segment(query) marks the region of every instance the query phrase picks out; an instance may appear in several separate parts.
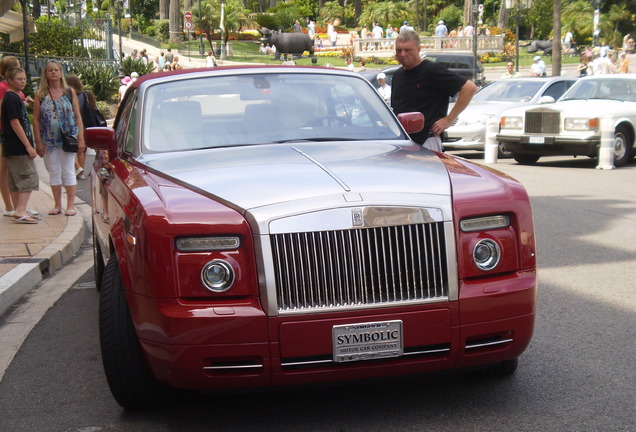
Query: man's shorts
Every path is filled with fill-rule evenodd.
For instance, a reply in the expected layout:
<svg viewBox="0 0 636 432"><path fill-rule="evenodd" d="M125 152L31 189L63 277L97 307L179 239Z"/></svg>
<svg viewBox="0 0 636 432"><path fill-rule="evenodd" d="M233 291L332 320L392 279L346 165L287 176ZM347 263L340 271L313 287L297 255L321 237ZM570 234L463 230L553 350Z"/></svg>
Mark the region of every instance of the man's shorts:
<svg viewBox="0 0 636 432"><path fill-rule="evenodd" d="M37 191L39 188L39 180L34 160L29 155L21 155L17 156L10 156L6 157L7 165L9 190L12 192L28 192Z"/></svg>

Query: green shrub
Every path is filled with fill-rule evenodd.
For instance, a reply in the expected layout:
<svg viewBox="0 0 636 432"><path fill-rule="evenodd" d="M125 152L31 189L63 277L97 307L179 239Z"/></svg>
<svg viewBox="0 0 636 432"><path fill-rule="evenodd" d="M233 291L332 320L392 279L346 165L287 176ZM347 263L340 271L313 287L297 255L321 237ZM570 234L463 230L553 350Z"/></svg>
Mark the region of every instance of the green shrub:
<svg viewBox="0 0 636 432"><path fill-rule="evenodd" d="M117 92L119 85L119 81L117 68L106 63L92 62L80 62L72 65L71 72L78 76L84 85L86 89L91 91L95 96L98 101L107 101L112 99Z"/></svg>
<svg viewBox="0 0 636 432"><path fill-rule="evenodd" d="M133 72L137 72L141 76L153 72L154 68L154 64L151 62L145 65L142 60L138 58L134 59L130 57L126 57L122 62L121 66L123 70L123 74L128 76Z"/></svg>
<svg viewBox="0 0 636 432"><path fill-rule="evenodd" d="M156 35L160 37L163 41L169 40L169 20L155 20L154 24Z"/></svg>

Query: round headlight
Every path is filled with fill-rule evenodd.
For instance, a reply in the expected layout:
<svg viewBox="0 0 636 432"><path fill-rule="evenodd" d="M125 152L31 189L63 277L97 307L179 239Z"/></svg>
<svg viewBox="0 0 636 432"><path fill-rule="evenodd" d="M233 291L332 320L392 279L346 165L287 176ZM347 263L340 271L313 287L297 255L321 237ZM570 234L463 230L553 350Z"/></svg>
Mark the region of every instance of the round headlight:
<svg viewBox="0 0 636 432"><path fill-rule="evenodd" d="M201 275L202 281L206 288L214 292L223 292L229 289L232 285L234 281L234 271L231 265L225 261L216 259L207 263L202 270Z"/></svg>
<svg viewBox="0 0 636 432"><path fill-rule="evenodd" d="M496 267L500 260L501 256L499 245L494 240L488 239L482 239L476 245L473 252L473 258L476 265L482 270L489 271Z"/></svg>

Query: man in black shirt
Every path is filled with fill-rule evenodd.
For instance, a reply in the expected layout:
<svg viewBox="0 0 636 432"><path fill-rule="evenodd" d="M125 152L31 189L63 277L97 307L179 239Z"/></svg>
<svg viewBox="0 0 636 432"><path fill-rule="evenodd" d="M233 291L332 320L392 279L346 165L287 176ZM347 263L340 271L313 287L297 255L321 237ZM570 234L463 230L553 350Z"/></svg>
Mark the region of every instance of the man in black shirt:
<svg viewBox="0 0 636 432"><path fill-rule="evenodd" d="M411 139L427 148L442 152L441 135L454 121L470 102L477 89L476 85L462 76L449 71L446 67L424 59L420 55L420 40L418 35L415 31L405 30L396 39L396 58L403 67L399 69L394 73L392 85L391 106L396 114L415 111L423 113L425 117L424 129L420 132L411 135ZM458 97L453 108L448 114L449 101L457 93Z"/></svg>

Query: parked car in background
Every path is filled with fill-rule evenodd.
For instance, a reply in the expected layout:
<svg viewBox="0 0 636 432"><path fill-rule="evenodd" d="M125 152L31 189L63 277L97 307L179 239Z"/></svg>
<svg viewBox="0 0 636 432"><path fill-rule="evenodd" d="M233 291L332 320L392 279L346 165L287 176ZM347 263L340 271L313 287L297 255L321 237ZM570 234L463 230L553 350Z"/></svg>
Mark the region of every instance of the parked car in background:
<svg viewBox="0 0 636 432"><path fill-rule="evenodd" d="M442 64L454 72L474 81L476 85L481 86L486 84L484 69L479 59L472 54L466 53L438 52L422 52L422 57L430 61Z"/></svg>
<svg viewBox="0 0 636 432"><path fill-rule="evenodd" d="M353 380L487 366L500 376L513 373L532 336L535 316L536 276L535 238L529 198L523 186L508 176L463 159L431 151L409 140L407 133L422 130L422 113L403 113L397 118L364 77L335 69L260 66L186 70L144 75L132 84L120 106L113 128L88 128L85 135L88 146L98 151L90 177L96 279L100 293L100 338L103 366L113 396L124 408L135 409L165 404L173 397L173 388L211 390L285 386Z"/></svg>
<svg viewBox="0 0 636 432"><path fill-rule="evenodd" d="M503 79L495 81L481 88L475 95L470 103L446 131L443 137L443 148L450 150L484 150L487 124L492 119L499 121L501 112L514 107L552 103L560 97L572 86L576 78L556 76L558 77L540 78L536 77ZM498 156L502 157L507 155L501 148ZM449 105L450 112L454 104Z"/></svg>
<svg viewBox="0 0 636 432"><path fill-rule="evenodd" d="M377 75L382 72L386 75L386 83L390 86L392 85L392 81L394 72L402 66L392 66L379 70L375 69L368 69L364 71L359 72L362 76L368 80L377 90L380 86L377 80Z"/></svg>
<svg viewBox="0 0 636 432"><path fill-rule="evenodd" d="M426 59L433 62L440 63L447 67L452 71L472 80L479 86L485 85L484 69L480 61L471 54L461 53L422 53L421 56ZM392 85L392 80L394 72L402 66L391 66L380 70L366 70L359 73L366 78L377 88L379 87L376 77L379 72L384 72L386 76L387 84ZM476 68L477 76L473 79L474 68Z"/></svg>
<svg viewBox="0 0 636 432"><path fill-rule="evenodd" d="M601 144L602 124L606 121L613 135L614 163L617 167L625 165L636 153L635 147L636 133L636 75L599 75L581 78L554 104L543 106L521 107L502 112L500 130L495 139L507 150L511 152L517 162L525 164L535 163L544 155L565 155L598 157Z"/></svg>

